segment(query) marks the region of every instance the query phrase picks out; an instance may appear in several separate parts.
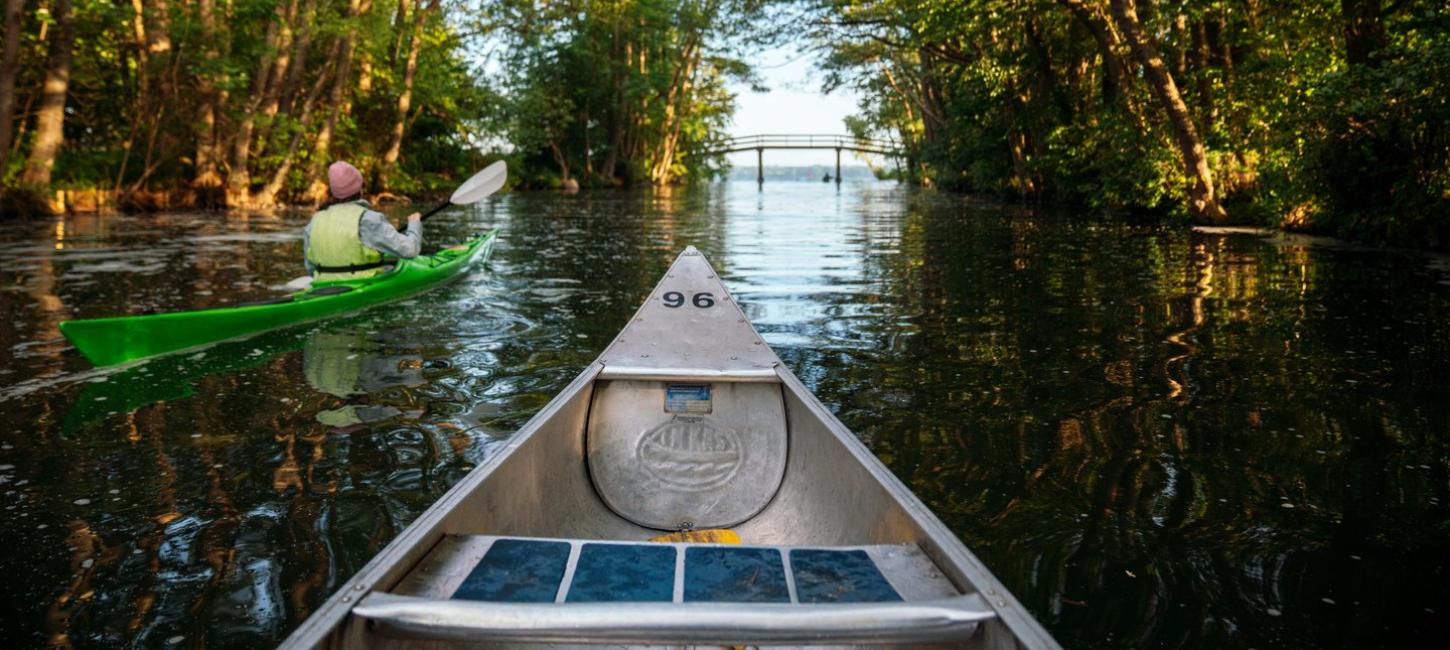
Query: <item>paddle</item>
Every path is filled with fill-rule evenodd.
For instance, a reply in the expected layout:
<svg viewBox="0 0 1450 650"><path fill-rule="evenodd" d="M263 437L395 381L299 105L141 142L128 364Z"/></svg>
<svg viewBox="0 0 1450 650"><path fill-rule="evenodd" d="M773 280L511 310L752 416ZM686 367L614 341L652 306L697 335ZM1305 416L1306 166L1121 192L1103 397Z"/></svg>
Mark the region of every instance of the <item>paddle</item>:
<svg viewBox="0 0 1450 650"><path fill-rule="evenodd" d="M431 209L420 217L422 221L452 205L467 205L472 204L492 194L502 188L507 178L507 168L504 161L500 160L489 165L459 186L447 201ZM283 286L288 290L295 291L307 289L313 281L310 275L296 278Z"/></svg>
<svg viewBox="0 0 1450 650"><path fill-rule="evenodd" d="M421 219L425 220L451 205L466 205L474 203L488 196L501 189L507 177L507 171L505 161L499 160L489 165L469 179L453 193L448 202L438 205L422 215Z"/></svg>

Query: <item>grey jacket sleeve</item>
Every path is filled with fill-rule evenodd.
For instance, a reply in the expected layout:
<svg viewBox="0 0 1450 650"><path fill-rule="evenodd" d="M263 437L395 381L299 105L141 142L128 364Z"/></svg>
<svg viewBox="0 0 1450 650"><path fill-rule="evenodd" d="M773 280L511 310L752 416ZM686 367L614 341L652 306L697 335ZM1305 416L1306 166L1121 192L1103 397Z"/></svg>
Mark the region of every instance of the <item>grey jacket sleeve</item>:
<svg viewBox="0 0 1450 650"><path fill-rule="evenodd" d="M387 255L402 258L414 258L420 253L422 240L421 222L409 222L406 232L399 233L382 213L367 210L359 222L359 238L363 244Z"/></svg>

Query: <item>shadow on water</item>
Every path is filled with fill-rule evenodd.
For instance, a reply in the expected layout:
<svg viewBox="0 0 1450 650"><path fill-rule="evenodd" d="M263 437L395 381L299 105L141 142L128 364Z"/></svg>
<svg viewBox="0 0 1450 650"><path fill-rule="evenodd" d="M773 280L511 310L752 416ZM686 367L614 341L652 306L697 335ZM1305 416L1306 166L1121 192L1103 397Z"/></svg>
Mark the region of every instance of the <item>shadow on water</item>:
<svg viewBox="0 0 1450 650"><path fill-rule="evenodd" d="M13 644L261 647L278 641L446 489L495 450L605 346L679 250L691 243L707 253L769 344L1069 647L1383 647L1450 635L1450 543L1449 363L1450 290L1441 266L1412 255L1330 246L1318 241L1203 232L993 205L885 185L745 184L683 190L512 195L428 222L428 240L441 245L496 224L504 229L489 268L402 304L112 371L91 371L55 330L63 319L202 307L261 299L297 273L299 217L238 218L198 215L65 219L44 225L0 225L0 488L6 588L0 636Z"/></svg>

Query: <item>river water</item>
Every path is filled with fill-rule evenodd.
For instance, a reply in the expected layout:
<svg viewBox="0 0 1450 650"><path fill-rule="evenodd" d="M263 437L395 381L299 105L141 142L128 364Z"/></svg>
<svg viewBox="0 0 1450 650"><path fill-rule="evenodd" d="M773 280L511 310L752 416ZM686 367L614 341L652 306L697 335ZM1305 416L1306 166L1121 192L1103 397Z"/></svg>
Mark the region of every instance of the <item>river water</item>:
<svg viewBox="0 0 1450 650"><path fill-rule="evenodd" d="M422 297L354 316L107 372L93 370L57 333L60 320L222 305L266 298L299 272L301 217L125 216L0 225L0 567L0 638L9 646L259 647L274 644L454 482L497 449L608 343L684 245L704 251L771 346L817 395L970 546L1061 642L1070 647L1395 647L1450 635L1450 267L1438 258L1309 239L1218 233L982 202L881 184L731 183L690 190L509 195L428 222L428 239L441 244L498 225L501 241L488 267Z"/></svg>

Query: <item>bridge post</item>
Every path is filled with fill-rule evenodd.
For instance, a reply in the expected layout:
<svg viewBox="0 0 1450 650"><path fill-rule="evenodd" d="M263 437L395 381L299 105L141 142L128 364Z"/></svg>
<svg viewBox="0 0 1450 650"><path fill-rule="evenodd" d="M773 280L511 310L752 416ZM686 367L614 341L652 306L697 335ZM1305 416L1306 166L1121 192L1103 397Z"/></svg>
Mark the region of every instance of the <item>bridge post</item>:
<svg viewBox="0 0 1450 650"><path fill-rule="evenodd" d="M837 185L841 185L841 153L842 149L838 145L835 149L836 158L835 163L835 182Z"/></svg>
<svg viewBox="0 0 1450 650"><path fill-rule="evenodd" d="M763 186L764 179L763 172L763 155L764 147L757 147L757 184Z"/></svg>

